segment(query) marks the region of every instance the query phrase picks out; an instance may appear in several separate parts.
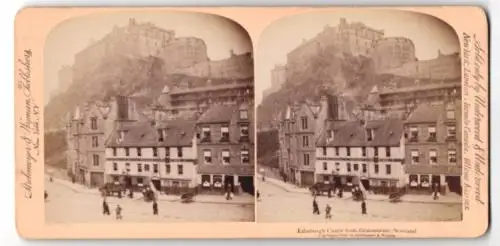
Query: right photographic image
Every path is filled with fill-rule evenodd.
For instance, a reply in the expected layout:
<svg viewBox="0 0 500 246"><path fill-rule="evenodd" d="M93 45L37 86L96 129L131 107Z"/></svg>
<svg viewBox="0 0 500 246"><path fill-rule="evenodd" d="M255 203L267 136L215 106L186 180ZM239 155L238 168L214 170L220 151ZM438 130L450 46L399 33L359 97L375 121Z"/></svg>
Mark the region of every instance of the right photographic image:
<svg viewBox="0 0 500 246"><path fill-rule="evenodd" d="M462 199L462 91L460 43L455 30L445 22L433 16L409 11L374 9L353 9L334 11L312 11L308 13L289 16L274 22L260 35L255 54L255 97L257 108L257 152L256 156L257 222L389 222L402 222L461 221L463 212Z"/></svg>

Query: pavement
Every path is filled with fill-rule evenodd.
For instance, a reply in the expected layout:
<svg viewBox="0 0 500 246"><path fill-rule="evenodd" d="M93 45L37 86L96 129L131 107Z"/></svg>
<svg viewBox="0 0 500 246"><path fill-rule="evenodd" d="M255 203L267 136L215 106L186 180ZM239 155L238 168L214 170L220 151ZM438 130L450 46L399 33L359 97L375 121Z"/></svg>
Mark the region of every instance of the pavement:
<svg viewBox="0 0 500 246"><path fill-rule="evenodd" d="M254 196L244 193L236 196L233 196L233 200L228 200L222 195L205 195L205 194L194 196L194 202L197 203L225 204L246 205L251 205L255 204ZM95 188L89 188L83 185L76 183L72 183L71 181L53 177L53 182L58 184L63 185L69 189L77 193L92 194L101 196L99 190ZM180 195L168 195L162 194L158 196L158 201L173 202L181 202ZM142 200L142 195L139 193L135 193L133 200Z"/></svg>
<svg viewBox="0 0 500 246"><path fill-rule="evenodd" d="M462 197L454 193L450 193L441 197L435 201L431 195L419 195L407 194L403 196L401 202L410 203L420 203L453 204L462 204ZM301 188L289 183L286 183L280 180L266 176L264 181L279 187L288 192L297 193L310 194L310 191L306 188ZM366 200L373 201L389 201L388 195L369 194ZM344 192L343 198L351 198L352 194L349 192ZM261 181L262 179L262 175L258 173L258 180Z"/></svg>
<svg viewBox="0 0 500 246"><path fill-rule="evenodd" d="M110 208L111 215L102 215L102 204L103 200L100 195L90 192L78 192L61 182L45 180L45 188L49 195L45 203L45 219L47 223L67 223L70 225L76 223L95 223L99 222L106 223L154 222L162 223L183 222L193 222L197 223L206 222L253 222L255 218L254 204L248 205L244 205L224 203L202 203L198 202L186 204L184 203L159 200L158 205L159 214L154 216L151 202L144 202L141 198L133 199L110 197L105 198ZM116 220L115 215L115 209L118 205L123 208L123 220Z"/></svg>
<svg viewBox="0 0 500 246"><path fill-rule="evenodd" d="M320 215L316 215L312 213L312 207L313 197L309 194L294 192L290 192L270 182L269 183L267 177L265 182L258 181L258 188L261 195L257 205L257 221L261 223L320 222L324 223L329 221L344 222L419 222L442 221L460 221L462 218L462 204L426 203L406 202L396 203L385 201L370 200L366 201L367 214L361 214L361 203L354 201L349 197L344 197L340 199L337 197L318 196L316 198L320 211ZM332 219L325 219L325 208L327 204L331 206Z"/></svg>

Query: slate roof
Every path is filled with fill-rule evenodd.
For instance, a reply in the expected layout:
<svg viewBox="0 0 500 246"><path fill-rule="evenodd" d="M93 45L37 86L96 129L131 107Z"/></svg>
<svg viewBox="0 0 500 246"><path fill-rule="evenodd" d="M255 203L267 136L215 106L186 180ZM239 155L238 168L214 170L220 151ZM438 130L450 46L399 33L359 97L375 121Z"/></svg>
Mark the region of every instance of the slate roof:
<svg viewBox="0 0 500 246"><path fill-rule="evenodd" d="M422 91L438 89L455 88L460 88L461 84L462 83L447 83L443 84L438 84L422 85L406 87L402 88L392 89L385 89L380 91L379 94L391 94L400 93L411 92Z"/></svg>
<svg viewBox="0 0 500 246"><path fill-rule="evenodd" d="M191 88L176 88L171 91L170 94L174 95L175 94L181 94L192 93L208 91L215 91L229 89L253 87L253 84L249 83L230 83L232 84L227 84L215 85L199 87Z"/></svg>
<svg viewBox="0 0 500 246"><path fill-rule="evenodd" d="M171 147L180 146L191 146L195 131L195 121L176 120L178 121L165 121L157 123L157 127L152 125L151 122L145 121L131 122L118 125L111 134L107 142L107 147L150 147L173 146ZM158 142L157 128L166 128L166 136L163 142ZM118 131L121 130L127 131L123 142L118 142L119 135Z"/></svg>
<svg viewBox="0 0 500 246"><path fill-rule="evenodd" d="M210 123L215 123L230 122L235 112L236 113L237 112L239 107L236 105L213 105L204 113L202 114L198 120L198 123L203 123L201 124Z"/></svg>
<svg viewBox="0 0 500 246"><path fill-rule="evenodd" d="M403 121L395 119L389 119L387 120L369 121L364 124L360 121L345 121L329 122L326 127L326 128L320 135L317 142L317 146L342 147L347 147L378 146L382 147L387 146L399 146L401 138L404 132ZM366 141L366 128L374 128L374 139L371 141ZM327 130L334 130L334 139L331 141L327 141Z"/></svg>
<svg viewBox="0 0 500 246"><path fill-rule="evenodd" d="M421 104L411 113L407 119L406 123L412 124L421 123L436 123L444 112L444 105Z"/></svg>

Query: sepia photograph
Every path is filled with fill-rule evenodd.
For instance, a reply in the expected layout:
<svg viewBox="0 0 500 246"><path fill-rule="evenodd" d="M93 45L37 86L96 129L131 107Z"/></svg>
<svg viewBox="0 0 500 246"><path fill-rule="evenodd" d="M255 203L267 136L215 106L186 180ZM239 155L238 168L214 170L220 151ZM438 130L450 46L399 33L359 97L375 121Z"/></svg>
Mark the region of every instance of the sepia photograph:
<svg viewBox="0 0 500 246"><path fill-rule="evenodd" d="M256 61L257 144L257 222L344 222L348 221L371 222L441 222L462 220L462 172L461 59L459 39L454 29L442 20L426 14L397 10L353 9L344 11L313 11L280 19L265 29L257 42Z"/></svg>
<svg viewBox="0 0 500 246"><path fill-rule="evenodd" d="M44 113L45 223L59 223L164 222L251 222L255 221L254 156L254 71L252 44L248 33L236 22L217 15L178 11L128 11L94 14L71 18L59 24L47 36L44 53Z"/></svg>

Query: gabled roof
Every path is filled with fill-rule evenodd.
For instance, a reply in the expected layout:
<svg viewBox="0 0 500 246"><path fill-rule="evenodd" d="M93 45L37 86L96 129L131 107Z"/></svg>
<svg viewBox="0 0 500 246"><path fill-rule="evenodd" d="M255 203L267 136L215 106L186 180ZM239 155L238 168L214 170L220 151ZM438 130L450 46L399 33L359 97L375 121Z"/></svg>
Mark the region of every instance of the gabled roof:
<svg viewBox="0 0 500 246"><path fill-rule="evenodd" d="M183 146L191 146L195 132L195 122L193 121L175 120L177 121L162 121L155 125L150 122L146 121L128 122L117 125L107 141L107 147L159 147L164 146L168 147ZM166 129L165 138L163 142L158 141L158 136L157 129ZM119 142L118 140L120 136L120 131L126 131L125 136L123 141Z"/></svg>
<svg viewBox="0 0 500 246"><path fill-rule="evenodd" d="M385 146L398 146L403 135L403 121L395 119L388 119L390 120L369 121L365 124L360 121L347 121L329 122L325 130L321 134L317 142L317 146L347 147L376 146L384 147ZM366 136L366 129L373 129L374 133L374 137L372 141L367 141ZM334 131L334 137L332 141L327 141L327 135L329 130Z"/></svg>
<svg viewBox="0 0 500 246"><path fill-rule="evenodd" d="M407 119L406 123L412 124L423 123L436 123L440 118L444 112L444 105L421 104L411 113Z"/></svg>
<svg viewBox="0 0 500 246"><path fill-rule="evenodd" d="M203 123L201 124L210 123L219 123L230 122L233 116L238 110L238 106L236 105L214 105L209 108L208 108L206 112L202 114L198 120L198 123Z"/></svg>

